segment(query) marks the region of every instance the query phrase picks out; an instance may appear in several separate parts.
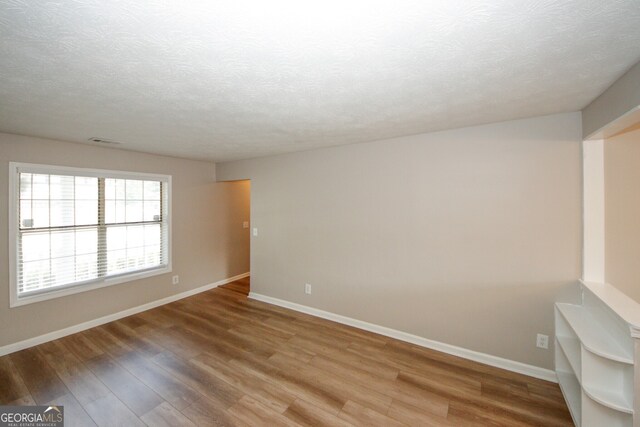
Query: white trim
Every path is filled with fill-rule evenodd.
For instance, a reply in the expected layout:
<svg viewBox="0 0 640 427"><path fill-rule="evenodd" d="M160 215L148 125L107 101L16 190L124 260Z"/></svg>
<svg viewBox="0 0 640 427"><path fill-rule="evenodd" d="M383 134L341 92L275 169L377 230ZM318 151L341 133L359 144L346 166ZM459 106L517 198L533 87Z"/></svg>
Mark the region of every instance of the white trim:
<svg viewBox="0 0 640 427"><path fill-rule="evenodd" d="M249 298L329 320L413 344L495 367L548 381L558 383L557 377L554 371L510 360L436 341L393 329L344 316L303 305L255 293L250 291Z"/></svg>
<svg viewBox="0 0 640 427"><path fill-rule="evenodd" d="M0 347L0 356L2 356L60 338L89 329L95 327L163 305L194 295L249 276L249 272L235 276L177 294L173 295L135 307L72 326L55 331L15 343Z"/></svg>
<svg viewBox="0 0 640 427"><path fill-rule="evenodd" d="M17 307L34 303L71 295L115 285L138 280L164 274L172 273L171 266L160 266L153 269L122 274L122 275L84 282L71 284L67 287L62 287L59 289L54 288L45 292L29 296L17 297L16 286L12 282L11 290L10 308Z"/></svg>
<svg viewBox="0 0 640 427"><path fill-rule="evenodd" d="M607 123L582 139L587 140L593 140L606 139L615 136L636 123L640 117L640 106L635 106L627 112Z"/></svg>
<svg viewBox="0 0 640 427"><path fill-rule="evenodd" d="M582 285L594 295L617 316L629 325L632 335L635 333L634 337L640 336L640 304L632 299L615 287L607 283L597 283L581 280Z"/></svg>
<svg viewBox="0 0 640 427"><path fill-rule="evenodd" d="M9 162L9 197L7 205L9 225L8 236L9 270L9 308L13 307L17 300L17 274L18 270L17 265L17 234L18 224L17 211L18 185L17 172L19 163Z"/></svg>
<svg viewBox="0 0 640 427"><path fill-rule="evenodd" d="M144 180L150 180L166 182L170 182L171 175L112 170L108 170L91 168L84 168L64 166L39 164L16 162L9 162L10 167L21 172L30 173L69 175L75 176L81 174L88 177L99 177L121 179Z"/></svg>
<svg viewBox="0 0 640 427"><path fill-rule="evenodd" d="M11 308L88 291L172 272L172 175L167 175L72 167L14 162L9 162L9 240L9 258L10 290L9 307ZM166 236L164 240L162 253L166 256L166 264L150 270L134 271L111 277L100 278L83 283L72 283L67 286L33 295L18 296L17 271L18 273L17 246L18 220L17 216L18 188L19 181L17 177L19 172L84 176L123 179L137 179L158 181L167 186L162 202L167 222L161 225L166 226Z"/></svg>
<svg viewBox="0 0 640 427"><path fill-rule="evenodd" d="M583 281L601 283L605 281L605 203L604 164L604 141L600 140L583 141L583 266Z"/></svg>

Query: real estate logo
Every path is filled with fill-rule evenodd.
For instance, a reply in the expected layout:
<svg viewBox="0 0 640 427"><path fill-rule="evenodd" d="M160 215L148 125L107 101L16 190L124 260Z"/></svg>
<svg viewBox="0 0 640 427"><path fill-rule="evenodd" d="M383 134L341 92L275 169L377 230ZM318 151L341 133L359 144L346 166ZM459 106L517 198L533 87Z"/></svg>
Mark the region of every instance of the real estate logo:
<svg viewBox="0 0 640 427"><path fill-rule="evenodd" d="M64 406L54 406L40 405L38 406L0 406L0 427L64 427Z"/></svg>

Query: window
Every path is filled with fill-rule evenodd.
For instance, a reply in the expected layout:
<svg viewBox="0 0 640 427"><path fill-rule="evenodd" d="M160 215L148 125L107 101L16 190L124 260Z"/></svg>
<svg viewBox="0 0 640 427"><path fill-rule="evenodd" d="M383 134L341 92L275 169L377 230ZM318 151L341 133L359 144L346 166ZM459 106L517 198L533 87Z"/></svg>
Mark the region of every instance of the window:
<svg viewBox="0 0 640 427"><path fill-rule="evenodd" d="M16 306L155 275L170 272L170 221L169 214L171 182L169 176L10 163L11 198L10 221L11 245L11 306Z"/></svg>

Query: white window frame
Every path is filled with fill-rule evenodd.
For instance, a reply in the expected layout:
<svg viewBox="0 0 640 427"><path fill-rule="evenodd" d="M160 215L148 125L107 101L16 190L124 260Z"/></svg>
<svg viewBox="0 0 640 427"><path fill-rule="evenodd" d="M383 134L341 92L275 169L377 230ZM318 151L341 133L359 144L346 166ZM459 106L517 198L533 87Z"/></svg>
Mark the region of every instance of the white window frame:
<svg viewBox="0 0 640 427"><path fill-rule="evenodd" d="M172 272L172 216L171 212L172 182L172 177L167 175L83 168L13 162L9 162L9 238L10 304L11 308L79 293L142 279ZM17 276L18 268L18 258L17 254L18 242L18 218L19 172L56 175L77 175L81 176L122 179L160 181L166 184L166 198L162 201L167 220L166 246L167 250L167 264L159 267L83 282L66 287L37 294L19 297Z"/></svg>

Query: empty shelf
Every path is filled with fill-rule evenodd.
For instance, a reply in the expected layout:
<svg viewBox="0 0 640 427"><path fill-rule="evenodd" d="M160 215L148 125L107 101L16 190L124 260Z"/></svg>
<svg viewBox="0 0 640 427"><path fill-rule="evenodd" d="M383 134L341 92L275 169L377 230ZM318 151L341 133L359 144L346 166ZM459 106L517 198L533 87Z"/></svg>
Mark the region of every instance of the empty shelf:
<svg viewBox="0 0 640 427"><path fill-rule="evenodd" d="M580 427L581 423L581 415L582 411L581 404L581 388L575 376L571 373L557 372L558 380L560 386L575 424Z"/></svg>
<svg viewBox="0 0 640 427"><path fill-rule="evenodd" d="M634 362L631 354L617 343L591 314L581 306L562 303L555 304L559 311L575 333L585 349L601 357L627 364L633 364Z"/></svg>
<svg viewBox="0 0 640 427"><path fill-rule="evenodd" d="M586 395L590 397L593 400L604 406L608 407L612 409L630 414L634 414L632 403L625 397L621 391L615 391L599 389L588 385L583 385L583 389Z"/></svg>
<svg viewBox="0 0 640 427"><path fill-rule="evenodd" d="M581 373L581 368L580 364L581 356L581 345L579 340L573 338L558 336L556 338L570 365L573 371L576 376L580 377Z"/></svg>

